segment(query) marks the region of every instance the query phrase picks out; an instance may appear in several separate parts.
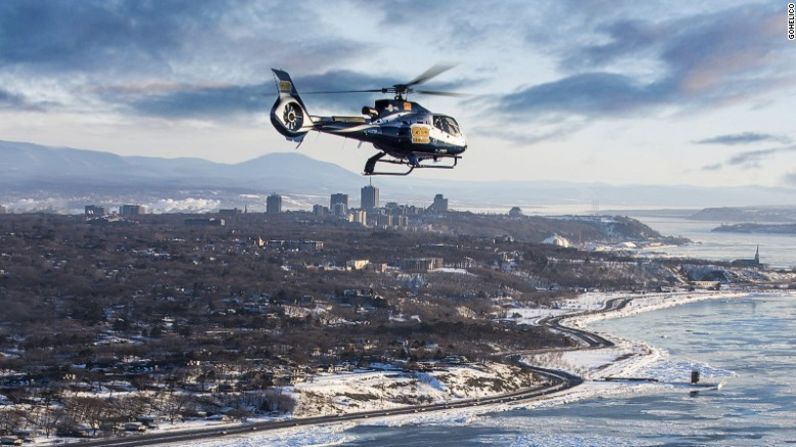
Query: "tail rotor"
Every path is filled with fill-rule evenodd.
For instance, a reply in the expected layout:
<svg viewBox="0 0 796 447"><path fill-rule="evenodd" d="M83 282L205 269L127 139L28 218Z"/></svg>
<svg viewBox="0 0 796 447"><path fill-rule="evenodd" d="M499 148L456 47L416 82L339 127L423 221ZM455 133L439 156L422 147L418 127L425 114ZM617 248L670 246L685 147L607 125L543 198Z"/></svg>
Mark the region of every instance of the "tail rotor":
<svg viewBox="0 0 796 447"><path fill-rule="evenodd" d="M284 71L272 68L279 93L279 96L271 109L270 118L272 123L276 129L290 141L301 142L306 134L313 129L313 123L288 73Z"/></svg>

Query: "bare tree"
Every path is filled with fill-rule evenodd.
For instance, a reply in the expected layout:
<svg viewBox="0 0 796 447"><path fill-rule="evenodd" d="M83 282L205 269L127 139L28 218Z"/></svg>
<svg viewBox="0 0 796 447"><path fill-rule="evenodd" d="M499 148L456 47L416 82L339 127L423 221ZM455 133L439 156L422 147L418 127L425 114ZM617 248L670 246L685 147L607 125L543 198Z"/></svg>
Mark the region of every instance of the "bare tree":
<svg viewBox="0 0 796 447"><path fill-rule="evenodd" d="M80 421L92 428L92 435L95 436L97 431L103 423L107 421L112 416L110 404L104 399L93 397L72 397L65 402L65 407L70 416L77 421Z"/></svg>

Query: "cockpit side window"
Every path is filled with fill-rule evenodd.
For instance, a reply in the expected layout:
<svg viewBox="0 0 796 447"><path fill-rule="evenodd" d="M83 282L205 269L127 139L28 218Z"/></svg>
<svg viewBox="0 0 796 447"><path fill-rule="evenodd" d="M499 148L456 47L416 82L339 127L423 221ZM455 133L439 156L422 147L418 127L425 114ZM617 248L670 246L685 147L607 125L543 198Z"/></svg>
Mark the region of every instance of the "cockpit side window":
<svg viewBox="0 0 796 447"><path fill-rule="evenodd" d="M450 117L446 117L446 119L448 127L448 133L454 136L458 136L461 135L460 130L458 124L454 119Z"/></svg>
<svg viewBox="0 0 796 447"><path fill-rule="evenodd" d="M433 120L433 125L444 132L454 136L459 136L460 132L458 124L453 118L445 116L435 116Z"/></svg>

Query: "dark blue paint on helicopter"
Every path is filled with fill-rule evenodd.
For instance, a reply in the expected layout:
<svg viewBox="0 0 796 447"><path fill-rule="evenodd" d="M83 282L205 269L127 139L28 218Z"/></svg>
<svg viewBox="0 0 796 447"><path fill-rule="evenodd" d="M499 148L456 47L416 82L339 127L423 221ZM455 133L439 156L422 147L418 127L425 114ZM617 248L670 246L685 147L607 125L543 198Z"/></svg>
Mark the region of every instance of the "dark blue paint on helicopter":
<svg viewBox="0 0 796 447"><path fill-rule="evenodd" d="M372 144L379 152L366 162L364 175L407 175L417 168L437 168L450 169L454 167L467 147L466 140L455 119L449 116L433 113L415 102L406 100L405 96L412 93L452 96L459 96L455 93L415 90L413 86L424 82L450 67L433 67L425 73L409 83L381 89L328 92L312 92L318 93L381 92L395 94L394 98L377 100L374 107L364 106L360 116L314 116L309 114L290 77L285 71L273 69L279 95L271 111L270 118L275 128L289 140L300 143L309 131L315 131L343 136ZM389 163L409 166L408 172L378 172L374 169L377 163ZM430 164L444 159L452 162L444 165Z"/></svg>

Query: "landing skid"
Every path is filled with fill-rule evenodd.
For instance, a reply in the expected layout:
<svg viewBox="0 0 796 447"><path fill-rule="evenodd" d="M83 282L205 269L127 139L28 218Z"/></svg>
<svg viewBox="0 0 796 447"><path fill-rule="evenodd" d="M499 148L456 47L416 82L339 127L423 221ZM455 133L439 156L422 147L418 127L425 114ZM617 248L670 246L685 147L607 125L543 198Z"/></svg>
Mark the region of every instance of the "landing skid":
<svg viewBox="0 0 796 447"><path fill-rule="evenodd" d="M364 173L362 173L366 176L383 175L394 176L405 176L410 174L413 170L417 168L421 169L425 168L438 169L452 169L456 167L458 160L462 157L455 155L450 155L431 158L449 158L453 159L453 164L440 166L436 165L423 165L419 162L414 164L406 159L381 159L388 154L381 152L368 159L365 166ZM391 164L404 165L410 167L406 172L377 172L375 169L377 163L387 163Z"/></svg>

